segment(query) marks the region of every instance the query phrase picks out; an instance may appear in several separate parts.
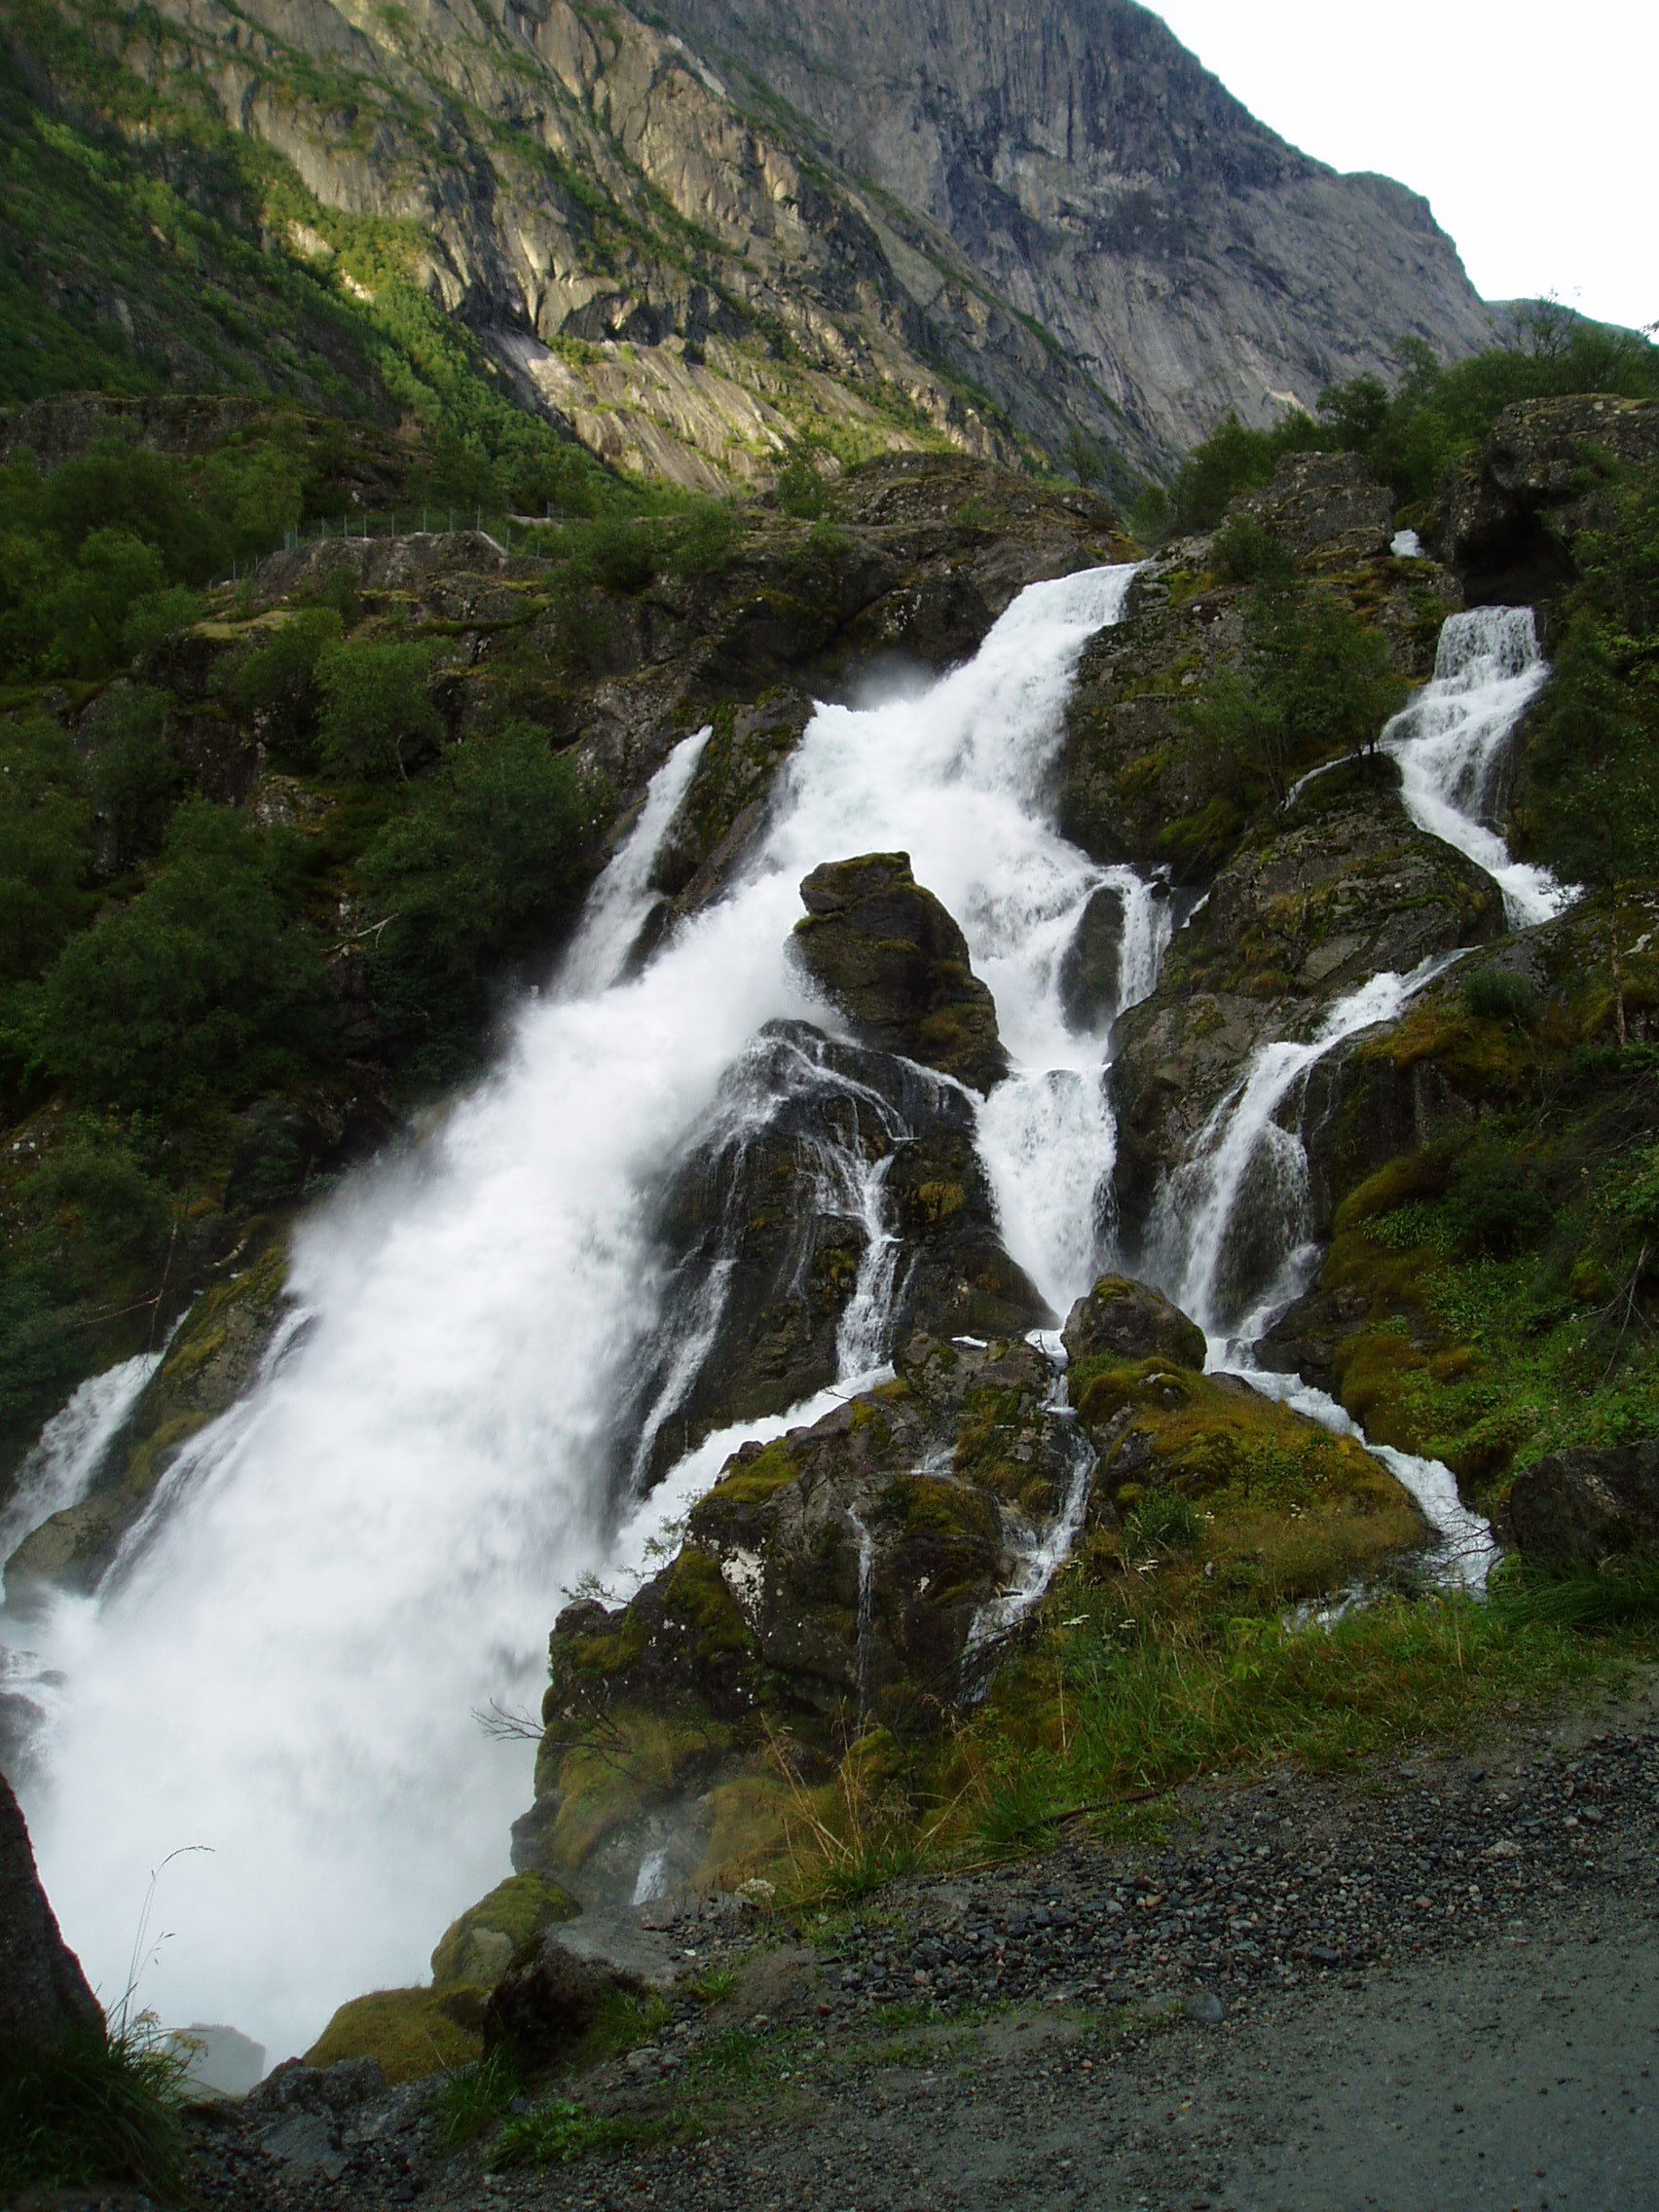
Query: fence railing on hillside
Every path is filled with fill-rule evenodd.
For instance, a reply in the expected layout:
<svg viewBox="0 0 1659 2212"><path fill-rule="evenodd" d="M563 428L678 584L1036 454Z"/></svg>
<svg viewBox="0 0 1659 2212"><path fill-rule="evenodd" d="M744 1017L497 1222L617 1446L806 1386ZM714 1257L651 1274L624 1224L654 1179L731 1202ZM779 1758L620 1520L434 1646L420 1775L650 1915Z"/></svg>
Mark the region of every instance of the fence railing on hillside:
<svg viewBox="0 0 1659 2212"><path fill-rule="evenodd" d="M530 535L537 529L571 520L571 516L550 507L541 518L473 507L430 504L382 511L324 518L284 533L280 546L234 563L230 573L214 579L216 584L236 584L247 576L276 551L292 552L325 541L362 541L451 535L465 532L482 535L504 554L530 549Z"/></svg>

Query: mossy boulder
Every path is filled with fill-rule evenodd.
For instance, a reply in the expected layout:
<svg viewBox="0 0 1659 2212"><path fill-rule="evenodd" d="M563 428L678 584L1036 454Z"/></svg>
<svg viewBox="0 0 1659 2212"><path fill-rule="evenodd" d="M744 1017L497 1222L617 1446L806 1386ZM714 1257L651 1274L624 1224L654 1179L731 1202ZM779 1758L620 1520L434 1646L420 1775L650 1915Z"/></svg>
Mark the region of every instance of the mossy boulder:
<svg viewBox="0 0 1659 2212"><path fill-rule="evenodd" d="M519 1873L503 1882L451 1925L431 1955L433 1985L440 1988L459 1986L491 1989L499 1980L517 1954L551 1928L576 1917L581 1908L567 1889L543 1873Z"/></svg>
<svg viewBox="0 0 1659 2212"><path fill-rule="evenodd" d="M105 1456L95 1487L84 1500L55 1515L23 1540L5 1565L9 1581L47 1580L80 1591L94 1588L178 1454L199 1432L229 1410L250 1385L281 1315L287 1277L287 1245L277 1241L234 1278L205 1293L193 1307L158 1370L142 1391L120 1438Z"/></svg>
<svg viewBox="0 0 1659 2212"><path fill-rule="evenodd" d="M1158 1290L1120 1275L1102 1277L1088 1294L1074 1306L1063 1332L1063 1344L1074 1370L1090 1361L1127 1362L1160 1355L1181 1366L1202 1369L1208 1351L1204 1332Z"/></svg>
<svg viewBox="0 0 1659 2212"><path fill-rule="evenodd" d="M959 927L936 897L916 883L907 854L892 853L824 864L803 881L800 892L808 913L795 929L793 949L813 982L868 1041L986 1092L1007 1074L1009 1061L999 1039L994 1002L986 986L973 974L967 943Z"/></svg>
<svg viewBox="0 0 1659 2212"><path fill-rule="evenodd" d="M303 2060L308 2067L326 2068L344 2060L371 2059L379 2063L390 2084L412 2082L476 2062L483 2052L482 2027L487 1991L459 1984L441 1989L418 1987L379 1991L341 2005Z"/></svg>

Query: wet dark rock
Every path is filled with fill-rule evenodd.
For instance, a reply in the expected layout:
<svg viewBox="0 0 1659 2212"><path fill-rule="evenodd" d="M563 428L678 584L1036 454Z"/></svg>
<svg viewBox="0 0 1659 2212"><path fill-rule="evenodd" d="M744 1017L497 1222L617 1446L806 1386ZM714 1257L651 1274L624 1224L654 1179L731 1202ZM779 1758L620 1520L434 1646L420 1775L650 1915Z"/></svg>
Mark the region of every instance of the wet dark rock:
<svg viewBox="0 0 1659 2212"><path fill-rule="evenodd" d="M1172 946L1157 994L1124 1015L1111 1078L1121 1132L1115 1179L1121 1219L1132 1240L1161 1181L1191 1156L1213 1112L1264 1044L1312 1038L1332 1005L1380 971L1407 974L1430 956L1489 940L1505 927L1501 899L1491 878L1448 845L1417 830L1400 799L1392 762L1346 763L1315 779L1293 805L1267 820L1218 876L1207 903ZM1285 1107L1310 1130L1321 1119L1325 1095L1317 1067ZM1314 1188L1319 1229L1328 1222L1329 1193Z"/></svg>
<svg viewBox="0 0 1659 2212"><path fill-rule="evenodd" d="M882 854L822 865L800 886L808 916L795 928L793 950L814 982L870 1042L953 1077L986 1092L1007 1073L1008 1059L998 1037L994 1000L974 973L960 928L934 895L917 885L906 854Z"/></svg>
<svg viewBox="0 0 1659 2212"><path fill-rule="evenodd" d="M831 1040L802 1023L771 1024L726 1080L704 1141L665 1196L661 1233L678 1281L705 1300L703 1343L689 1377L673 1363L683 1347L680 1335L637 1394L648 1425L634 1450L641 1475L659 1474L715 1428L785 1410L833 1382L838 1371L838 1334L870 1241L860 1187L873 1173L883 1174L878 1199L898 1248L893 1253L893 1331L1007 1338L1053 1318L1002 1244L992 1193L975 1143L972 1105L959 1089L888 1053Z"/></svg>
<svg viewBox="0 0 1659 2212"><path fill-rule="evenodd" d="M1628 465L1650 465L1659 460L1659 405L1604 394L1519 402L1501 414L1481 453L1456 468L1449 478L1433 530L1437 548L1463 579L1475 604L1522 604L1559 596L1574 579L1573 546L1581 532L1602 526L1608 515L1604 459Z"/></svg>
<svg viewBox="0 0 1659 2212"><path fill-rule="evenodd" d="M1123 893L1108 883L1091 897L1061 962L1059 977L1060 995L1067 1020L1075 1028L1102 1028L1116 1008L1121 996L1122 960L1125 914Z"/></svg>
<svg viewBox="0 0 1659 2212"><path fill-rule="evenodd" d="M1517 1475L1509 1496L1509 1521L1517 1543L1526 1559L1552 1567L1594 1567L1634 1552L1659 1550L1659 1438L1627 1447L1567 1451L1540 1461Z"/></svg>
<svg viewBox="0 0 1659 2212"><path fill-rule="evenodd" d="M76 1958L65 1943L39 1878L25 1820L7 1779L0 1773L0 2045L55 2047L73 2035L103 2031L104 2017Z"/></svg>
<svg viewBox="0 0 1659 2212"><path fill-rule="evenodd" d="M484 2013L483 2030L487 2047L508 2047L524 2064L550 2064L581 2039L604 2009L619 1996L643 1997L646 1985L604 1961L582 1957L555 1937L544 1937L530 1960L516 1966L495 1986Z"/></svg>
<svg viewBox="0 0 1659 2212"><path fill-rule="evenodd" d="M1139 1361L1160 1355L1181 1366L1202 1369L1207 1347L1203 1331L1154 1288L1120 1276L1106 1276L1073 1308L1062 1337L1069 1359L1075 1365L1090 1359Z"/></svg>

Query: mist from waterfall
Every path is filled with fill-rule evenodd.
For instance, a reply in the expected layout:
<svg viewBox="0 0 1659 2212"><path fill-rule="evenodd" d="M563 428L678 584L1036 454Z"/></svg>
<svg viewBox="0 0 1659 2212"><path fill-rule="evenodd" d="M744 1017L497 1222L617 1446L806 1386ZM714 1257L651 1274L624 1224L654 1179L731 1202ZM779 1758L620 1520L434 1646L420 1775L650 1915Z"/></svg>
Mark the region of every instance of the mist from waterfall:
<svg viewBox="0 0 1659 2212"><path fill-rule="evenodd" d="M29 1805L50 1892L106 1998L119 1995L152 1870L188 1846L163 1872L154 1922L169 1932L139 1991L167 2017L232 2019L278 2051L306 2046L341 1998L420 1977L431 1940L504 1871L507 1825L530 1797L530 1759L484 1738L471 1714L494 1699L537 1700L550 1624L571 1583L637 1556L688 1480L678 1470L658 1513L631 1510L625 1479L641 1418L635 1378L707 1319L709 1301L670 1302L653 1214L666 1180L719 1109L722 1083L766 1022L792 1016L835 1026L787 957L801 877L824 860L900 848L963 926L976 966L993 989L1016 1074L981 1115L985 1152L1010 1246L1058 1311L1087 1286L1095 1265L1113 1131L1100 1078L1106 1036L1074 1034L1062 1012L1058 959L1090 898L1117 880L1139 951L1123 968L1151 980L1160 926L1131 876L1094 866L1050 828L1045 795L1074 668L1088 636L1122 612L1132 570L1095 571L1028 589L968 665L904 700L820 709L777 787L763 836L727 897L684 925L633 978L625 965L649 897L650 861L696 766L694 738L662 769L637 829L596 893L559 987L522 1010L501 1067L409 1156L367 1175L296 1234L290 1288L303 1321L257 1390L176 1464L100 1598L60 1603L47 1658L66 1681L43 1752L51 1779ZM856 1194L873 1257L841 1356L866 1359L881 1339L881 1192Z"/></svg>

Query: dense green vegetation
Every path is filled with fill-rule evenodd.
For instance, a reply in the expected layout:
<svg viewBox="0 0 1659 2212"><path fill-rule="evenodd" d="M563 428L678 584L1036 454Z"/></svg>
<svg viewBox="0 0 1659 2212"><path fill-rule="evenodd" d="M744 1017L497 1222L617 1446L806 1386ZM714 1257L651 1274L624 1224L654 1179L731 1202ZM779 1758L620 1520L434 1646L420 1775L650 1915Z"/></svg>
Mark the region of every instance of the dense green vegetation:
<svg viewBox="0 0 1659 2212"><path fill-rule="evenodd" d="M462 1079L476 1067L502 966L540 953L587 881L609 794L583 779L506 681L470 701L456 695L448 637L413 626L397 597L366 604L348 565L321 570L313 594L263 617L205 587L232 560L260 550L354 479L403 490L443 465L435 447L412 444L391 459L374 432L344 436L319 417L265 411L205 458L170 459L112 435L48 472L25 457L0 472L0 1094L8 1124L28 1131L0 1176L0 1446L14 1451L90 1365L151 1341L177 1296L240 1215L297 1198L316 1143L294 1136L295 1115L333 1124L349 1059L406 1098ZM598 626L606 594L719 555L732 529L725 511L682 503L676 517L600 520L546 533L542 598ZM240 808L256 732L271 771L292 787L271 819ZM545 670L529 699L544 711Z"/></svg>
<svg viewBox="0 0 1659 2212"><path fill-rule="evenodd" d="M1234 498L1266 487L1286 453L1316 450L1356 452L1406 506L1432 498L1448 469L1479 446L1504 409L1518 401L1594 391L1635 398L1659 397L1659 349L1641 335L1600 326L1548 305L1522 318L1508 343L1465 361L1445 365L1418 342L1401 346L1401 379L1392 389L1377 378L1363 378L1326 392L1316 418L1294 412L1270 429L1250 429L1231 417L1189 457L1170 494L1150 493L1134 518L1143 536L1156 537L1215 529Z"/></svg>
<svg viewBox="0 0 1659 2212"><path fill-rule="evenodd" d="M181 2194L185 2181L185 2143L178 2111L182 2062L137 2028L123 2035L79 2031L59 2048L0 2051L0 2192L129 2183L171 2199Z"/></svg>

